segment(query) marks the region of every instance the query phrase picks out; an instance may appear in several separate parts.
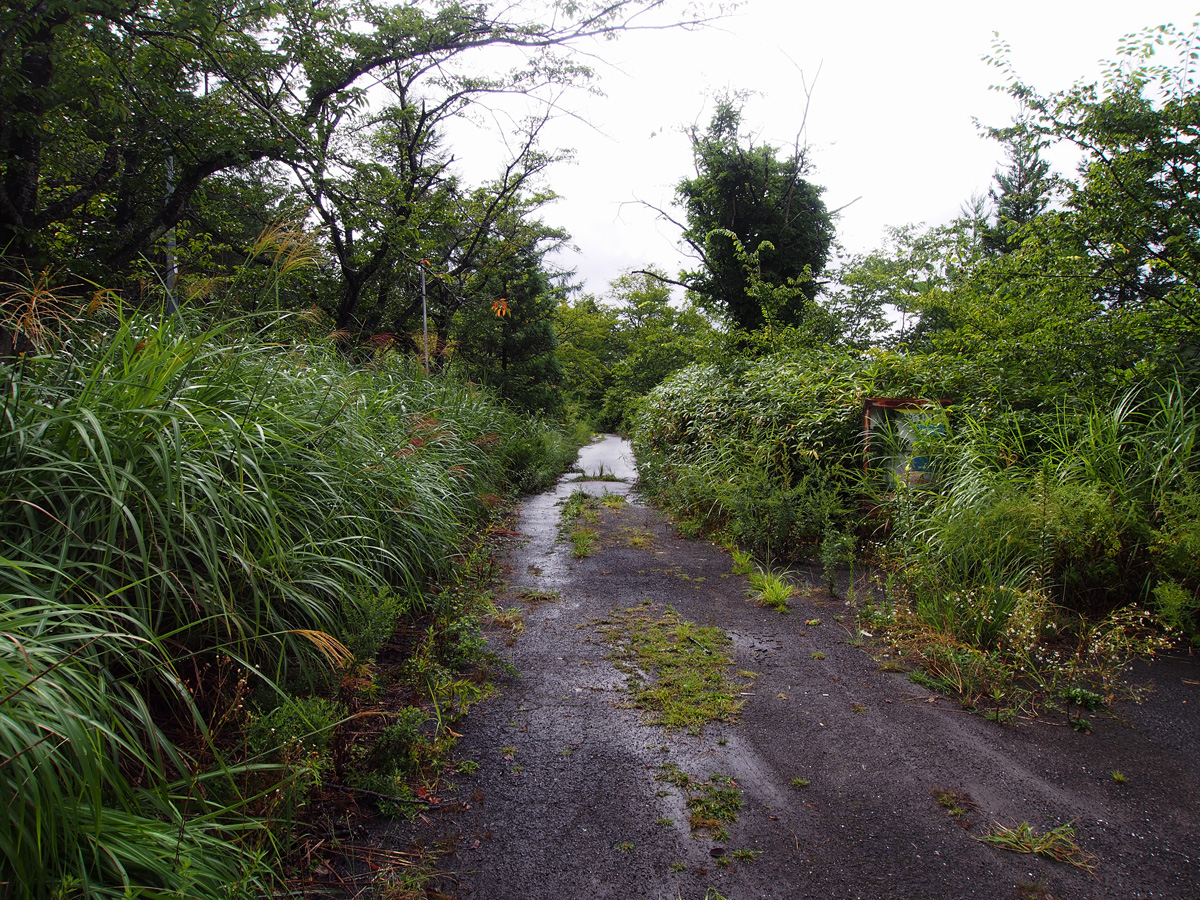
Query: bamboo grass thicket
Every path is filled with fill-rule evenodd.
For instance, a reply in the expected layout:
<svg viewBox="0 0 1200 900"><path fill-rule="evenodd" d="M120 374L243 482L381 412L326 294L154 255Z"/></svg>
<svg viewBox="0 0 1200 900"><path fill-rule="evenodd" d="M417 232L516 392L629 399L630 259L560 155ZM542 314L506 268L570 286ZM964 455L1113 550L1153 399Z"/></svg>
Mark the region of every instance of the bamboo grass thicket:
<svg viewBox="0 0 1200 900"><path fill-rule="evenodd" d="M223 820L196 798L186 798L190 784L178 774L189 770L182 753L163 736L136 684L97 664L95 647L128 651L145 660L150 651L145 640L90 622L86 611L53 604L5 610L0 648L0 684L5 692L0 719L0 789L4 790L8 815L0 831L0 856L7 896L79 895L89 897L122 897L127 889L158 891L174 896L223 896L230 885L261 889L266 885L254 874L245 840L256 828L254 822ZM165 678L171 667L160 658L157 675ZM136 784L126 776L129 771L141 772Z"/></svg>
<svg viewBox="0 0 1200 900"><path fill-rule="evenodd" d="M1170 509L1194 503L1200 457L1194 452L1200 421L1197 398L1175 378L1160 384L1145 385L1120 395L1110 407L1057 407L1052 414L1023 425L1014 416L990 420L963 415L956 422L957 437L945 444L941 465L944 489L922 500L922 510L896 538L910 548L909 558L927 574L964 586L973 581L1020 588L1033 583L1069 609L1091 616L1130 602L1147 602L1159 583L1182 578L1193 593L1200 586L1184 558L1195 553L1194 524L1172 520Z"/></svg>
<svg viewBox="0 0 1200 900"><path fill-rule="evenodd" d="M427 378L412 361L388 354L357 370L330 348L231 336L220 329L187 333L180 319L102 313L94 323L76 324L58 347L0 365L0 540L0 781L10 815L0 827L0 879L10 897L151 895L212 897L261 891L269 876L258 860L271 852L267 833L247 817L253 798L239 796L240 775L285 779L254 760L235 759L211 741L212 711L195 703L205 665L225 653L269 686L327 664L321 654L348 637L363 594L393 590L415 595L433 578L446 573L465 531L487 516L495 498L546 479L575 455L567 439L450 377ZM179 747L166 734L189 734L200 746Z"/></svg>

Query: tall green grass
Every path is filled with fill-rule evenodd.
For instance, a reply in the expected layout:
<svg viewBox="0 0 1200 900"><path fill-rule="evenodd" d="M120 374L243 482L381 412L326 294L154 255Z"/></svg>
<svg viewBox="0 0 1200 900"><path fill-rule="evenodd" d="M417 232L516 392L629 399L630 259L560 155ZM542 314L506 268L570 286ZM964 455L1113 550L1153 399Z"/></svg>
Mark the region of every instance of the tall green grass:
<svg viewBox="0 0 1200 900"><path fill-rule="evenodd" d="M411 595L449 569L465 530L488 515L501 496L542 484L575 457L570 439L495 402L488 394L449 378L428 378L406 359L387 354L356 370L330 348L227 335L219 329L188 334L183 319L106 314L76 327L52 350L0 363L0 755L0 778L10 816L0 828L0 878L10 896L151 894L212 897L263 889L260 857L271 848L248 814L264 809L252 792L284 775L250 758L234 758L214 738L221 685L210 683L218 656L233 657L265 688L304 678L346 652L363 598L392 590Z"/></svg>
<svg viewBox="0 0 1200 900"><path fill-rule="evenodd" d="M962 587L979 584L1020 587L1033 583L1066 609L1094 617L1125 603L1147 601L1161 581L1183 575L1198 560L1186 550L1190 525L1172 511L1189 505L1196 494L1196 437L1200 427L1196 398L1175 381L1126 392L1111 407L1059 408L1052 414L1022 426L1013 416L989 420L960 416L953 439L944 442L940 491L915 492L896 501L910 508L897 517L897 542L908 560L922 569L922 577ZM1171 548L1181 551L1171 566Z"/></svg>
<svg viewBox="0 0 1200 900"><path fill-rule="evenodd" d="M141 689L143 685L115 674L100 654L128 653L144 677L152 672L183 710L195 711L185 690L151 640L111 629L112 614L48 604L5 610L0 638L0 755L0 787L5 795L7 815L0 825L0 857L7 896L52 896L118 897L141 891L172 896L220 897L240 887L247 892L267 887L253 849L254 822L222 815L221 807L204 802L202 786L185 754L165 737Z"/></svg>

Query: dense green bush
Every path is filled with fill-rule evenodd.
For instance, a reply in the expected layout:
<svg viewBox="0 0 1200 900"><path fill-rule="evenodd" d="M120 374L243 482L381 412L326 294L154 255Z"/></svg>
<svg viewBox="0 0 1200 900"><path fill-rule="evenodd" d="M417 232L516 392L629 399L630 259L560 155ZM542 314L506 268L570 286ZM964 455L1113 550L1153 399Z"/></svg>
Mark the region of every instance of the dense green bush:
<svg viewBox="0 0 1200 900"><path fill-rule="evenodd" d="M838 484L851 471L857 437L854 422L861 418L861 389L851 368L822 371L799 362L780 365L775 359L729 367L696 366L683 370L650 393L641 405L632 436L643 484L651 494L689 516L731 533L757 552L787 557L819 538L829 521L845 514L848 499Z"/></svg>
<svg viewBox="0 0 1200 900"><path fill-rule="evenodd" d="M1020 586L1033 581L1062 607L1094 617L1125 603L1148 601L1160 579L1187 578L1198 558L1189 535L1194 519L1179 512L1189 506L1197 459L1192 452L1199 423L1193 398L1171 383L1124 394L1109 410L1059 408L1053 415L1023 426L1011 416L991 421L962 415L956 423L957 435L943 444L941 490L896 499L915 507L897 518L897 545L930 577L949 578L962 587L983 582Z"/></svg>
<svg viewBox="0 0 1200 900"><path fill-rule="evenodd" d="M683 370L649 394L642 403L632 435L644 487L661 502L728 534L757 553L785 558L814 556L828 527L854 531L861 509L862 409L865 398L882 394L923 395L922 383L930 383L936 397L942 386L914 363L899 363L886 355L810 349L779 352L754 361L740 361L724 366L696 366Z"/></svg>
<svg viewBox="0 0 1200 900"><path fill-rule="evenodd" d="M1033 588L1062 609L1100 619L1119 605L1153 600L1171 623L1193 633L1200 622L1200 530L1196 528L1197 400L1176 377L1119 395L1109 406L1068 402L1062 398L1016 409L1001 402L1003 381L980 371L972 384L968 371L951 358L909 358L898 354L795 350L725 367L691 367L669 380L644 399L634 436L643 481L650 494L695 521L717 529L763 557L815 556L823 536L867 526L883 538L903 577L896 580L926 623L984 650L996 645L1019 592ZM934 458L935 483L912 486L861 478L862 400L870 396L946 396L963 401L950 406L950 434L919 451ZM859 519L865 499L876 513L868 524Z"/></svg>

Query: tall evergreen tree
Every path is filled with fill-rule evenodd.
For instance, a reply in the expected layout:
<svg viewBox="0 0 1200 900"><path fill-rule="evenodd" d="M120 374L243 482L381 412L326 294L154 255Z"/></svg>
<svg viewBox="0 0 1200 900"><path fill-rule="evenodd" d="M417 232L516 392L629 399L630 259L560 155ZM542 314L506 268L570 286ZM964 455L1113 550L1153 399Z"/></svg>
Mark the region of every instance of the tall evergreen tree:
<svg viewBox="0 0 1200 900"><path fill-rule="evenodd" d="M562 277L546 269L544 256L566 239L564 233L531 219L519 211L502 218L494 235L480 253L484 263L466 284L465 297L470 299L454 313L451 326L458 359L466 366L470 376L494 387L500 395L519 408L546 414L561 412L563 369L557 357L556 311L563 292Z"/></svg>
<svg viewBox="0 0 1200 900"><path fill-rule="evenodd" d="M1011 252L1019 241L1020 232L1046 210L1050 202L1052 185L1049 163L1041 157L1041 152L1050 142L1030 128L1027 123L1018 121L1006 129L989 129L989 135L1004 145L1008 164L1006 168L995 172L993 187L988 194L995 206L995 224L987 229L982 236L985 248L992 252Z"/></svg>

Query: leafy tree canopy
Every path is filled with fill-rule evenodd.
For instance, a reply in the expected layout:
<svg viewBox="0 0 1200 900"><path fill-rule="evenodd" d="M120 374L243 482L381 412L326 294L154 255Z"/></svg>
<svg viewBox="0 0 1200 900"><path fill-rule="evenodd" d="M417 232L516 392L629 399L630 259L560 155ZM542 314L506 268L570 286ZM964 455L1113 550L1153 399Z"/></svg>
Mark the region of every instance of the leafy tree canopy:
<svg viewBox="0 0 1200 900"><path fill-rule="evenodd" d="M696 176L679 182L675 194L686 215L681 235L701 266L681 276L683 282L707 308L725 315L736 327L750 331L770 321L779 324L801 326L813 315L817 284L813 279L825 265L834 235L833 218L821 199L822 188L806 180L809 166L799 145L785 155L772 145L757 145L742 129L741 96L721 98L706 130L694 127L690 132ZM784 294L774 294L767 305L747 269L745 253L753 254L758 287L764 284L790 289Z"/></svg>
<svg viewBox="0 0 1200 900"><path fill-rule="evenodd" d="M561 305L558 312L560 350L566 370L565 388L579 415L603 430L620 430L629 423L636 401L679 369L698 361L724 356L724 339L705 314L689 302L674 303L664 273L653 271L627 273L612 282L604 304L589 295Z"/></svg>
<svg viewBox="0 0 1200 900"><path fill-rule="evenodd" d="M641 17L663 5L661 0L630 0L504 5L437 0L400 2L196 0L119 3L107 0L17 0L0 9L0 253L10 274L59 264L106 284L127 276L140 258L154 256L167 233L195 212L197 197L216 175L247 172L256 162L293 172L303 184L303 205L315 207L349 281L363 280L401 240L414 203L441 186L449 154L439 153L434 135L440 122L489 97L512 92L534 95L587 80L591 72L565 50L574 41L652 25ZM366 160L372 135L393 145L376 167ZM360 220L387 195L380 229ZM520 49L515 66L512 55L488 56L496 48ZM294 208L296 198L276 198L275 210ZM683 18L698 21L702 14L689 7Z"/></svg>
<svg viewBox="0 0 1200 900"><path fill-rule="evenodd" d="M864 329L886 310L900 314L899 343L910 352L934 352L944 360L959 358L993 374L1005 404L1017 408L1050 407L1065 400L1112 396L1139 380L1186 368L1196 356L1200 306L1200 101L1195 70L1200 38L1166 25L1127 39L1102 81L1048 94L1033 89L1014 73L1002 44L993 58L1022 109L1011 127L986 130L1004 145L1009 165L996 173L991 210L981 197L948 226L893 229L886 248L854 259L838 273L831 309ZM1079 150L1079 164L1074 173L1051 174L1041 151L1064 142ZM1160 63L1157 53L1175 54L1176 63Z"/></svg>
<svg viewBox="0 0 1200 900"><path fill-rule="evenodd" d="M1107 314L1136 309L1151 313L1159 327L1182 338L1200 326L1200 120L1200 94L1195 63L1200 51L1200 34L1163 25L1123 40L1117 60L1109 64L1103 81L1043 95L1020 79L1013 70L1004 45L999 46L993 60L1008 79L1007 91L1024 106L1030 142L1069 142L1083 153L1076 179L1060 177L1057 184L1064 196L1067 215L1055 220L1079 241L1086 258L1089 287ZM1156 58L1161 51L1178 56L1177 65Z"/></svg>

